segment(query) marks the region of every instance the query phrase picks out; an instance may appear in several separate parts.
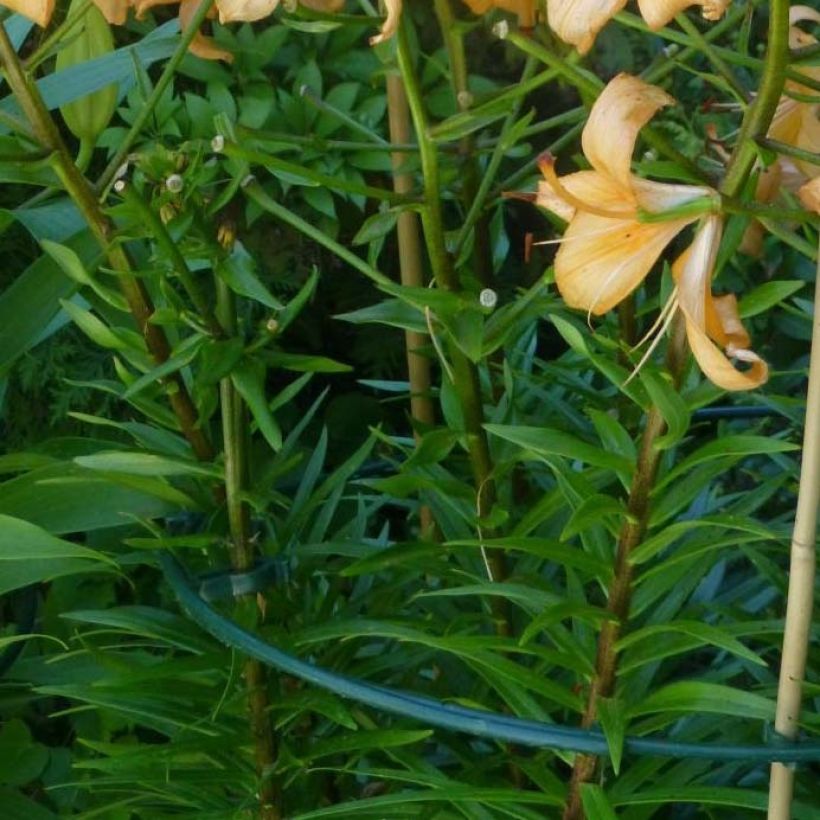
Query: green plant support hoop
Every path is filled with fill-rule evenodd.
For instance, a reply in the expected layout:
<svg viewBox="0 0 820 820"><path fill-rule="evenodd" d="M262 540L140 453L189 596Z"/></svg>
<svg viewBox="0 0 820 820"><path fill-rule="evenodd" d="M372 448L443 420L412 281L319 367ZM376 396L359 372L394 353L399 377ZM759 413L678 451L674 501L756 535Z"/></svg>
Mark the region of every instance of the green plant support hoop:
<svg viewBox="0 0 820 820"><path fill-rule="evenodd" d="M346 698L357 701L377 710L411 718L427 725L522 745L606 756L609 752L606 739L602 732L553 725L491 712L457 706L426 697L383 687L331 672L300 660L265 642L215 611L194 589L196 582L174 556L167 552L160 552L159 558L163 572L183 608L191 618L219 641L278 670ZM781 740L759 745L729 745L702 743L684 743L662 738L626 737L623 750L634 755L758 763L777 761L783 763L820 761L820 743L804 743Z"/></svg>

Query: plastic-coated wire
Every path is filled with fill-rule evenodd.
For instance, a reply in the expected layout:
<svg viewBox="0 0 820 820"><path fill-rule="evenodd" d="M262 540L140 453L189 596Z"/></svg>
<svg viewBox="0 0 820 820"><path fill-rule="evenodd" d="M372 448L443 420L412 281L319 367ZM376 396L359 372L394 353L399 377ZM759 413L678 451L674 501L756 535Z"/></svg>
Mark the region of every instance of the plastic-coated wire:
<svg viewBox="0 0 820 820"><path fill-rule="evenodd" d="M601 732L553 725L449 704L430 698L383 687L331 672L298 659L267 643L214 610L193 590L197 583L175 557L166 551L160 551L158 556L166 578L184 609L192 619L219 641L287 674L378 710L411 718L425 724L482 737L534 747L580 752L603 756L609 755L606 739ZM795 763L820 760L820 743L792 743L782 740L766 745L730 745L699 743L682 743L667 739L626 737L623 750L636 755L679 758L698 758L718 761L769 762Z"/></svg>
<svg viewBox="0 0 820 820"><path fill-rule="evenodd" d="M725 406L717 405L715 406L701 408L693 412L692 417L693 421L699 421L723 419L743 419L760 418L781 415L775 410L761 406Z"/></svg>

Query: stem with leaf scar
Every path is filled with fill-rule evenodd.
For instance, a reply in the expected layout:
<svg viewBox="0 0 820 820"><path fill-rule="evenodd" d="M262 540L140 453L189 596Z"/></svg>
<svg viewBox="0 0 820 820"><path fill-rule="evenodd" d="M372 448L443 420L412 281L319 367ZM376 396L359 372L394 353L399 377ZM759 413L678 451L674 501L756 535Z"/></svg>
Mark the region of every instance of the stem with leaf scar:
<svg viewBox="0 0 820 820"><path fill-rule="evenodd" d="M440 289L457 293L462 289L445 244L444 224L439 184L439 170L436 146L431 140L420 87L416 75L405 27L408 23L404 18L397 33L397 47L398 63L419 147L424 187L424 203L421 213L423 231L435 283ZM477 516L479 520L489 514L496 502L496 488L488 439L484 426L484 414L480 378L478 368L453 341L448 349L453 371L453 383L464 418L465 437L476 493ZM485 556L488 574L491 581L503 581L507 574L503 551L486 549ZM508 604L504 598L494 598L493 608L499 634L510 634L510 616ZM484 530L482 537L489 537L493 534Z"/></svg>
<svg viewBox="0 0 820 820"><path fill-rule="evenodd" d="M248 455L248 424L247 409L229 374L220 381L219 387L223 437L226 505L231 541L231 566L235 572L248 572L254 566L255 548L250 529L250 510L242 495L248 485L249 472ZM243 662L243 675L248 698L249 722L253 740L259 792L259 817L263 820L280 820L281 795L277 783L273 778L277 749L269 711L270 706L267 669L258 659L248 658ZM236 304L234 294L220 278L216 276L217 319L229 337L236 336ZM264 610L264 600L253 595L244 595L237 599L237 617L244 622L256 622Z"/></svg>
<svg viewBox="0 0 820 820"><path fill-rule="evenodd" d="M620 531L617 545L613 579L609 588L607 608L615 620L604 622L598 637L596 663L582 720L582 727L590 727L596 722L598 699L612 696L615 689L618 667L617 643L628 621L631 600L633 568L630 559L631 553L644 539L650 516L650 495L655 482L661 451L654 445L667 427L658 407L653 406L649 411L641 441L634 475L627 503L627 517ZM746 111L735 148L729 163L720 191L725 198L736 199L744 189L757 157L755 141L766 135L784 86L789 54L788 48L789 0L771 0L769 14L769 41L758 95ZM581 820L584 816L580 786L594 780L600 758L579 753L575 758L563 820ZM676 387L686 363L686 340L682 321L679 316L673 326L672 338L667 351L667 365Z"/></svg>

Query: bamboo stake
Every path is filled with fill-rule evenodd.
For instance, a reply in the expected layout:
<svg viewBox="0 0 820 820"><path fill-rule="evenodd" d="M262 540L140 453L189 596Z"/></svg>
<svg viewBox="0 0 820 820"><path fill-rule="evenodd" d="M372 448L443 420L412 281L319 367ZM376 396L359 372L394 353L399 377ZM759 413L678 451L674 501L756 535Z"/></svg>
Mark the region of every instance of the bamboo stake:
<svg viewBox="0 0 820 820"><path fill-rule="evenodd" d="M427 334L409 330L405 330L405 343L410 394L410 408L412 420L431 426L435 423L434 407L430 396L431 384L431 372L429 359L417 351L430 344ZM397 222L397 236L399 255L400 278L403 286L424 287L423 265L417 213L406 210L400 213ZM410 114L401 75L390 73L386 79L388 114L391 143L408 144L411 134ZM403 170L407 158L404 153L394 152L391 156L393 171L393 187L397 194L409 194L413 187L413 175ZM430 508L425 505L420 508L420 522L422 534L430 533L434 523ZM417 430L415 436L418 443L420 437Z"/></svg>
<svg viewBox="0 0 820 820"><path fill-rule="evenodd" d="M789 580L775 723L775 732L789 740L795 740L798 736L802 689L805 672L812 617L816 562L817 513L820 502L820 260L818 262L815 284L814 314L803 443L803 451L796 512L791 547ZM790 817L794 783L794 767L774 762L771 767L768 812L768 820L786 820Z"/></svg>

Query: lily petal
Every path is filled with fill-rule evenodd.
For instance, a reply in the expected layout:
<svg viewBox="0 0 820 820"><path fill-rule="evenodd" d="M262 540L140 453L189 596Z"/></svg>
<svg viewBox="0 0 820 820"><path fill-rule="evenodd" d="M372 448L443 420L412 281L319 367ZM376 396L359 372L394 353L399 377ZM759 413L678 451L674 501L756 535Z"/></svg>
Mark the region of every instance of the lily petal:
<svg viewBox="0 0 820 820"><path fill-rule="evenodd" d="M126 22L129 4L128 0L94 0L94 3L103 15L109 24L116 25L122 25Z"/></svg>
<svg viewBox="0 0 820 820"><path fill-rule="evenodd" d="M790 8L789 15L789 20L790 26L795 26L798 22L808 21L820 23L820 11L804 5L795 5Z"/></svg>
<svg viewBox="0 0 820 820"><path fill-rule="evenodd" d="M623 190L630 190L632 182L631 161L639 131L660 108L673 103L674 99L661 89L629 74L620 74L610 81L594 104L582 135L582 146L584 154L594 169L610 176L620 184Z"/></svg>
<svg viewBox="0 0 820 820"><path fill-rule="evenodd" d="M547 16L549 26L561 40L575 46L580 54L584 54L591 48L598 33L616 13L620 12L626 4L626 0L547 0Z"/></svg>
<svg viewBox="0 0 820 820"><path fill-rule="evenodd" d="M803 185L797 193L801 201L806 208L820 214L820 176Z"/></svg>
<svg viewBox="0 0 820 820"><path fill-rule="evenodd" d="M479 15L484 14L494 7L517 15L519 24L523 28L533 28L536 21L536 7L535 0L463 0L473 13Z"/></svg>
<svg viewBox="0 0 820 820"><path fill-rule="evenodd" d="M313 10L325 13L335 13L341 11L345 3L345 0L300 0L300 4Z"/></svg>
<svg viewBox="0 0 820 820"><path fill-rule="evenodd" d="M611 219L580 212L571 221L555 259L555 278L558 289L568 306L582 309L596 315L601 315L614 307L640 285L670 241L693 220L687 219L654 223L644 223L623 219Z"/></svg>
<svg viewBox="0 0 820 820"><path fill-rule="evenodd" d="M370 38L370 44L375 45L388 39L393 36L398 27L402 10L402 0L384 0L384 4L386 11L386 16L379 34Z"/></svg>
<svg viewBox="0 0 820 820"><path fill-rule="evenodd" d="M56 0L1 0L0 5L9 9L14 12L22 15L42 27L46 27L50 20L54 10Z"/></svg>
<svg viewBox="0 0 820 820"><path fill-rule="evenodd" d="M236 21L253 22L270 16L278 6L280 0L216 0L219 17L219 22L223 24Z"/></svg>
<svg viewBox="0 0 820 820"><path fill-rule="evenodd" d="M656 30L667 24L678 14L693 5L702 5L702 15L706 20L715 21L721 18L732 0L639 0L639 8L642 16L651 29Z"/></svg>
<svg viewBox="0 0 820 820"><path fill-rule="evenodd" d="M198 30L190 44L189 50L194 54L204 59L215 60L222 60L229 63L233 61L233 54L217 46L213 38L206 36ZM202 0L181 0L179 15L181 29L185 30L190 24L196 13Z"/></svg>
<svg viewBox="0 0 820 820"><path fill-rule="evenodd" d="M768 379L768 366L754 352L748 349L749 338L738 316L734 297L720 297L716 299L711 295L711 278L722 235L722 221L717 215L707 218L690 246L673 265L673 276L678 285L680 308L684 316L689 345L702 371L712 382L726 390L753 390ZM731 356L750 365L746 371L737 370L718 345L722 345Z"/></svg>

